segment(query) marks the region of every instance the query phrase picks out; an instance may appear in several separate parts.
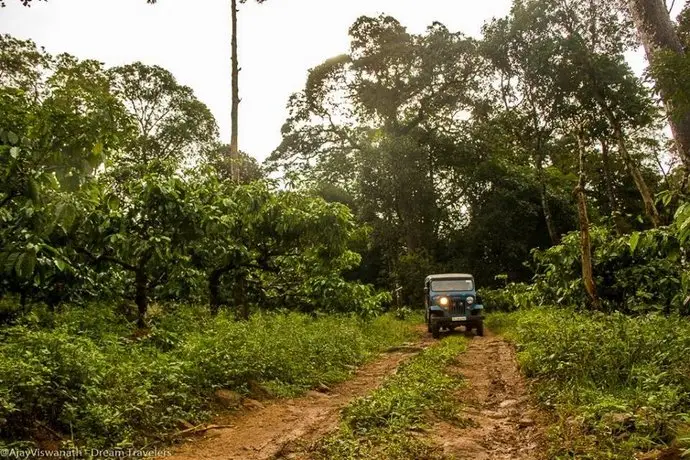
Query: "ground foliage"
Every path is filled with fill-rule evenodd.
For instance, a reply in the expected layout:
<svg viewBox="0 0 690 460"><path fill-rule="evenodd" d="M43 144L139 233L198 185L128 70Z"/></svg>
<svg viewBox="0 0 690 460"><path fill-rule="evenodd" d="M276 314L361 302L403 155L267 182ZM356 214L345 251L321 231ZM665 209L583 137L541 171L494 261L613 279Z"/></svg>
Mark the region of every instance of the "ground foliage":
<svg viewBox="0 0 690 460"><path fill-rule="evenodd" d="M489 325L493 330L505 333L517 345L519 362L524 373L533 380L533 388L539 402L554 413L555 420L550 432L550 458L605 458L628 459L640 451L667 450L666 455L678 455L687 445L690 416L690 382L687 355L690 348L690 326L685 318L655 314L633 317L618 313L610 314L573 311L565 308L542 307L490 315Z"/></svg>
<svg viewBox="0 0 690 460"><path fill-rule="evenodd" d="M451 395L462 383L462 379L456 374L449 373L448 368L466 348L466 338L452 336L443 340L440 345L426 349L399 368L396 374L387 379L379 389L364 397L354 400L342 411L340 429L321 441L314 450L317 459L355 459L360 458L395 459L424 458L428 459L443 458L439 450L414 432L425 427L435 416L461 425L468 422L460 416L455 402Z"/></svg>
<svg viewBox="0 0 690 460"><path fill-rule="evenodd" d="M533 284L510 283L502 289L483 292L485 300L495 311L489 318L490 327L507 334L518 346L520 364L525 374L534 380L536 395L543 405L553 411L556 421L551 432L553 458L630 458L639 451L656 451L660 455L678 455L688 448L690 409L687 353L690 349L687 249L690 224L687 205L681 205L672 226L619 236L611 229L600 227L593 230L594 274L602 302L600 311L593 311L586 298L582 284L577 234L565 235L562 244L543 251L535 251L532 265L536 273ZM500 310L512 313L496 313Z"/></svg>
<svg viewBox="0 0 690 460"><path fill-rule="evenodd" d="M166 434L185 427L181 424L205 421L213 412L213 392L218 389L229 389L248 395L251 381L257 383L274 396L294 395L321 384L329 384L346 379L354 366L361 364L386 347L402 343L414 335L411 325L417 318L404 322L385 315L369 322L354 316L329 315L318 319L299 313L265 313L253 315L248 322L237 322L229 312L213 316L193 306L180 306L169 312L156 315L147 334L132 335L133 324L104 305L93 305L88 308L72 308L60 314L37 310L12 327L3 328L0 349L0 446L31 445L35 442L50 442L49 447L65 441L84 448L139 447L167 441Z"/></svg>

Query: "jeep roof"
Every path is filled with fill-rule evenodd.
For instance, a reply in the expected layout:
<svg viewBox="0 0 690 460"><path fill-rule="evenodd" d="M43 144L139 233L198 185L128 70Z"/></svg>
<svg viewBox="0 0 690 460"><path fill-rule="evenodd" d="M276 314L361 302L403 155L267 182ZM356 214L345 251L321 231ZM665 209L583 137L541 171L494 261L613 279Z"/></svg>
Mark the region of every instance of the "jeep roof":
<svg viewBox="0 0 690 460"><path fill-rule="evenodd" d="M473 276L471 274L459 273L447 273L445 274L436 274L430 275L426 277L426 281L430 280L447 279L458 279L469 278L473 279Z"/></svg>

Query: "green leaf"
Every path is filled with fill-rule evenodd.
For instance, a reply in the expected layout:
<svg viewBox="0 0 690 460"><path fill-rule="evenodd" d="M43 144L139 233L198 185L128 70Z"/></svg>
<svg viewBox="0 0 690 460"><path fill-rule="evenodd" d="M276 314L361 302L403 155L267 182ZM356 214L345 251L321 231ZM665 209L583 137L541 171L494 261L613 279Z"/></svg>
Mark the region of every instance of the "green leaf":
<svg viewBox="0 0 690 460"><path fill-rule="evenodd" d="M10 149L10 155L13 159L17 159L19 155L20 151L20 148L15 146Z"/></svg>
<svg viewBox="0 0 690 460"><path fill-rule="evenodd" d="M631 254L635 254L634 253L638 244L641 236L640 232L636 232L631 235L629 243L630 245Z"/></svg>
<svg viewBox="0 0 690 460"><path fill-rule="evenodd" d="M15 145L19 142L19 138L17 134L11 131L8 131L7 134L8 141L10 144Z"/></svg>
<svg viewBox="0 0 690 460"><path fill-rule="evenodd" d="M59 271L64 271L67 265L63 260L59 259L55 259L54 262L55 266L57 267Z"/></svg>
<svg viewBox="0 0 690 460"><path fill-rule="evenodd" d="M32 252L23 252L19 257L15 266L15 270L17 274L20 278L28 279L33 275L35 267L36 261L36 255Z"/></svg>
<svg viewBox="0 0 690 460"><path fill-rule="evenodd" d="M71 227L74 222L76 218L76 211L73 206L69 203L60 203L56 209L56 213L55 217L56 221L63 229L67 230Z"/></svg>
<svg viewBox="0 0 690 460"><path fill-rule="evenodd" d="M28 182L28 190L30 198L36 203L39 199L39 188L37 183L32 177Z"/></svg>
<svg viewBox="0 0 690 460"><path fill-rule="evenodd" d="M93 147L92 149L92 153L95 155L100 156L103 152L104 148L102 143L101 142L97 142Z"/></svg>
<svg viewBox="0 0 690 460"><path fill-rule="evenodd" d="M58 190L60 187L59 181L54 173L52 173L45 176L43 176L47 178L49 186L54 190Z"/></svg>
<svg viewBox="0 0 690 460"><path fill-rule="evenodd" d="M4 271L9 273L13 271L18 259L21 254L19 253L10 253L5 262Z"/></svg>
<svg viewBox="0 0 690 460"><path fill-rule="evenodd" d="M118 210L120 205L120 201L117 197L117 196L110 194L107 199L107 204L108 208L112 211L114 211Z"/></svg>

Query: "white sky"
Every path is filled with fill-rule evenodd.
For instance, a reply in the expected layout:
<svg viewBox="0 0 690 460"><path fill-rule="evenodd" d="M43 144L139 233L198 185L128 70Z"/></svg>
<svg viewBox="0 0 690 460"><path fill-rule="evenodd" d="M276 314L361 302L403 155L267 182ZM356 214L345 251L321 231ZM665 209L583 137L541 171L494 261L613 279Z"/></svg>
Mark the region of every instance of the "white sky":
<svg viewBox="0 0 690 460"><path fill-rule="evenodd" d="M32 39L52 53L67 52L81 58L94 58L113 66L139 61L169 69L180 82L193 88L198 98L209 106L217 120L223 141L230 142L230 0L161 0L155 5L148 5L145 0L50 0L46 3L34 0L32 8L24 8L18 0L6 0L7 7L0 10L0 33L8 33L19 38ZM483 23L492 17L508 14L511 0L268 0L260 6L251 0L240 8L239 22L240 84L240 148L262 161L280 142L280 129L286 117L285 108L289 95L303 87L308 69L348 49L348 28L359 16L386 13L396 18L412 32L421 32L435 20L451 28L477 37ZM638 71L643 65L642 56L633 57L633 65Z"/></svg>

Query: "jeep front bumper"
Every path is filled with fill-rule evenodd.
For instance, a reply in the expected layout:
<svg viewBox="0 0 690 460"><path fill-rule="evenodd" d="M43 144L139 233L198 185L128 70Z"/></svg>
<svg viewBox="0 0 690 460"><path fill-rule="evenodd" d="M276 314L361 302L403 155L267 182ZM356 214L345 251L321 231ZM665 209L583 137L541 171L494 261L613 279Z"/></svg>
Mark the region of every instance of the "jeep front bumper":
<svg viewBox="0 0 690 460"><path fill-rule="evenodd" d="M434 316L430 317L432 325L438 324L442 327L457 326L475 326L483 322L484 316L482 315L473 315L469 316L455 315L450 315L446 316Z"/></svg>

